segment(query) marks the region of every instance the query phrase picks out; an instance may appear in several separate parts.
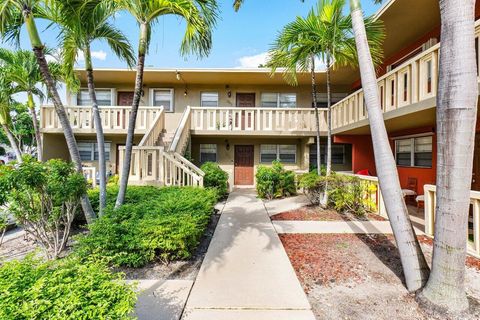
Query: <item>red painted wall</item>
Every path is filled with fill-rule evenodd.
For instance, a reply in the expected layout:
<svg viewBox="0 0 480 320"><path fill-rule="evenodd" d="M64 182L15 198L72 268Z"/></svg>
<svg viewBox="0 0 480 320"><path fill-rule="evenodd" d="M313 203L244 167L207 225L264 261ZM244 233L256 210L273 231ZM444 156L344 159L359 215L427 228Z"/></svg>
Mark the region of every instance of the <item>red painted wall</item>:
<svg viewBox="0 0 480 320"><path fill-rule="evenodd" d="M337 135L333 137L335 143L343 143L352 145L352 171L355 173L361 170L368 169L372 175L376 175L376 172L373 148L370 135ZM435 184L436 170L436 134L433 134L432 141L433 145L432 156L432 168L426 168L404 167L397 166L401 186L406 187L409 176L417 179L417 194L423 194L423 184ZM394 150L394 142L393 138L398 137L424 133L430 133L434 132L434 128L430 127L423 127L421 128L415 128L389 134L391 149Z"/></svg>
<svg viewBox="0 0 480 320"><path fill-rule="evenodd" d="M334 143L352 144L352 171L355 173L361 170L368 169L372 175L376 175L376 171L374 158L373 154L373 147L370 135L334 135Z"/></svg>

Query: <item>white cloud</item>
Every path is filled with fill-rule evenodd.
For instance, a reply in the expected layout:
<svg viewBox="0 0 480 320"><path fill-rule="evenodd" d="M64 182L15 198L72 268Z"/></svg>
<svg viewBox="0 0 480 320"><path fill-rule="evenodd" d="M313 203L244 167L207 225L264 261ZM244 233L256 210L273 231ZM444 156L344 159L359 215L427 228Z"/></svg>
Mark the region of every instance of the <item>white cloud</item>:
<svg viewBox="0 0 480 320"><path fill-rule="evenodd" d="M106 61L107 54L105 51L101 50L97 51L91 51L91 54L92 58L104 61L105 59ZM83 52L79 51L78 56L78 61L83 61L85 60Z"/></svg>
<svg viewBox="0 0 480 320"><path fill-rule="evenodd" d="M260 64L265 64L267 60L268 56L268 52L264 52L259 54L248 56L244 56L242 57L237 60L238 64L237 68L258 68Z"/></svg>
<svg viewBox="0 0 480 320"><path fill-rule="evenodd" d="M259 54L248 56L244 56L238 59L237 61L238 63L237 68L258 68L260 64L261 65L265 65L268 58L268 52L264 52ZM315 68L317 72L322 72L326 71L326 63L322 60L315 58Z"/></svg>

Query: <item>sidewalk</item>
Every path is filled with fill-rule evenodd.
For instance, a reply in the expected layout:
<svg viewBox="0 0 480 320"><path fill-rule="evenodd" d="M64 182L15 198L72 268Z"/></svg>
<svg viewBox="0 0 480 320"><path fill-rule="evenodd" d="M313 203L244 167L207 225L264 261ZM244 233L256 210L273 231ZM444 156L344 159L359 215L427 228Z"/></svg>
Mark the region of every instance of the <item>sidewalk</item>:
<svg viewBox="0 0 480 320"><path fill-rule="evenodd" d="M192 320L221 320L226 319L273 320L291 319L300 320L315 320L310 305L290 263L285 251L265 209L263 202L255 197L255 193L251 190L240 189L231 193L225 206L213 238L187 302L183 319Z"/></svg>

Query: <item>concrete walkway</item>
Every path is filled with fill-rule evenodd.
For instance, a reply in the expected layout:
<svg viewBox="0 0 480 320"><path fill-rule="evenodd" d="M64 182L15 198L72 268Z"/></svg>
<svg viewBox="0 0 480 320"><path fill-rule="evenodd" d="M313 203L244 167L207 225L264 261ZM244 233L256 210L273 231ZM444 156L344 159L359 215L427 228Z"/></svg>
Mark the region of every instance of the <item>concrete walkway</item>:
<svg viewBox="0 0 480 320"><path fill-rule="evenodd" d="M224 208L211 243L189 297L186 306L183 319L194 320L288 320L315 320L310 305L292 267L279 238L272 224L262 201L256 198L254 191L241 189L231 193Z"/></svg>

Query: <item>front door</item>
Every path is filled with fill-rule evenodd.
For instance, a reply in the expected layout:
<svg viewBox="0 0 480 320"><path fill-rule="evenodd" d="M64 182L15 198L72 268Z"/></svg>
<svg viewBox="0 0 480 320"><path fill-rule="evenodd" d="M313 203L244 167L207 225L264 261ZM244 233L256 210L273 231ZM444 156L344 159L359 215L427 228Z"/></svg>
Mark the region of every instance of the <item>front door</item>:
<svg viewBox="0 0 480 320"><path fill-rule="evenodd" d="M254 145L235 145L234 166L234 185L254 185Z"/></svg>
<svg viewBox="0 0 480 320"><path fill-rule="evenodd" d="M237 93L236 98L236 107L243 108L254 108L255 106L255 93ZM254 122L253 113L247 113L246 111L242 111L242 130L246 130L246 126L249 128L253 128L254 124Z"/></svg>
<svg viewBox="0 0 480 320"><path fill-rule="evenodd" d="M131 106L133 102L134 92L118 92L117 97L117 104L120 106Z"/></svg>
<svg viewBox="0 0 480 320"><path fill-rule="evenodd" d="M473 163L472 182L471 189L476 191L480 191L480 136L478 133L475 137L474 156Z"/></svg>

